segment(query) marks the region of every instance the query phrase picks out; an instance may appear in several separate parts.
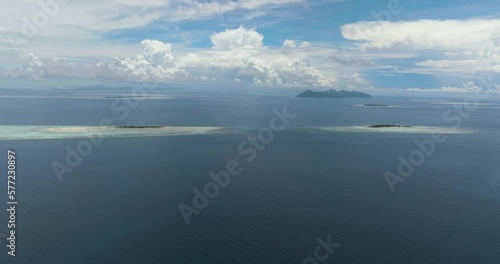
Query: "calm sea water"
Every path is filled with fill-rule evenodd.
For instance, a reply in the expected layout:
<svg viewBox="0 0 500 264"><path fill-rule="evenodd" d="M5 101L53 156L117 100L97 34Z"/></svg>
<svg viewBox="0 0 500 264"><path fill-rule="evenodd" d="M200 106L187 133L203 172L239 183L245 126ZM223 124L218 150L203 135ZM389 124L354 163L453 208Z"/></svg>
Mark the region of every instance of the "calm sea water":
<svg viewBox="0 0 500 264"><path fill-rule="evenodd" d="M413 141L431 138L429 134L349 133L318 132L314 127L364 125L383 123L434 126L451 126L441 117L459 98L444 101L414 100L407 98L376 97L372 99L319 100L299 98L284 94L208 93L193 95L175 93L171 100L143 100L123 122L110 108L113 99L95 99L0 98L1 125L97 125L100 119L109 118L116 124L138 124L180 126L215 126L242 127L250 130L268 126L274 108L281 109L286 106L289 112L297 115L285 131L275 135L275 139L249 164L237 151L238 145L248 137L245 133L156 137L107 138L60 183L51 167L52 161L64 162L67 146L76 146L81 139L24 140L0 141L0 158L6 165L6 149L13 148L17 153L18 164L17 191L18 201L16 258L8 256L4 238L0 244L0 263L172 263L215 264L256 263L261 264L300 263L315 252L316 238L331 235L332 241L342 245L324 263L406 263L500 263L500 155L500 102L488 101L463 120L463 127L473 129L477 133L452 135L403 183L398 185L395 193L391 192L383 175L386 170L397 172L399 155L406 157L417 147ZM198 216L191 216L191 225L186 225L178 209L179 203L191 203L194 187L201 188L210 181L209 172L223 170L229 160L239 160L243 169ZM2 163L1 191L0 233L6 233L6 168ZM36 95L103 95L94 91L43 92ZM359 107L366 103L386 104L400 107ZM35 92L10 92L6 95L31 95Z"/></svg>

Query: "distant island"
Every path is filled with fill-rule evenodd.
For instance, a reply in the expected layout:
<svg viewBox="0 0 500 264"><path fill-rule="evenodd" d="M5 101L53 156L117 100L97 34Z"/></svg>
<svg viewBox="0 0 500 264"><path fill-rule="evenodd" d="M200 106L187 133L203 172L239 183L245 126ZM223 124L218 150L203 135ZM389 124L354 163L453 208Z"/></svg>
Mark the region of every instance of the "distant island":
<svg viewBox="0 0 500 264"><path fill-rule="evenodd" d="M346 91L344 90L338 91L331 89L330 90L324 91L314 91L308 90L297 95L297 97L310 98L372 98L372 96L368 94L355 91Z"/></svg>
<svg viewBox="0 0 500 264"><path fill-rule="evenodd" d="M370 125L369 128L409 128L412 126L399 125L383 124L377 124L375 125Z"/></svg>
<svg viewBox="0 0 500 264"><path fill-rule="evenodd" d="M122 126L116 126L116 128L122 128L135 129L140 128L138 129L147 128L163 128L163 126L139 126L129 125L126 125Z"/></svg>
<svg viewBox="0 0 500 264"><path fill-rule="evenodd" d="M147 95L121 95L119 96L107 96L104 98L109 99L125 99L142 98L151 98L151 96Z"/></svg>
<svg viewBox="0 0 500 264"><path fill-rule="evenodd" d="M368 107L387 107L390 105L378 104L363 104L363 106Z"/></svg>

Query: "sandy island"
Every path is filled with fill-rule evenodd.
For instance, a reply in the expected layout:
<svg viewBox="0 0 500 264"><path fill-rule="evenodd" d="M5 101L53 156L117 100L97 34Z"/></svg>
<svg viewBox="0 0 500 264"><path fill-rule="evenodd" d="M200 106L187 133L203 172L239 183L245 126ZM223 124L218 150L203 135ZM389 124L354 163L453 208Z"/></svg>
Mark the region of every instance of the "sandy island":
<svg viewBox="0 0 500 264"><path fill-rule="evenodd" d="M84 138L90 136L94 136L101 135L105 137L120 137L143 136L163 136L186 135L220 133L229 132L221 127L189 127L145 126L128 126L126 127L106 126L24 126L0 126L0 140L13 139L46 139L69 138Z"/></svg>
<svg viewBox="0 0 500 264"><path fill-rule="evenodd" d="M474 133L474 131L466 129L458 128L447 127L425 126L412 126L390 125L373 125L369 126L349 126L327 127L320 127L319 129L324 131L328 131L350 133L398 133L421 134L430 134L434 133L449 134L467 134Z"/></svg>

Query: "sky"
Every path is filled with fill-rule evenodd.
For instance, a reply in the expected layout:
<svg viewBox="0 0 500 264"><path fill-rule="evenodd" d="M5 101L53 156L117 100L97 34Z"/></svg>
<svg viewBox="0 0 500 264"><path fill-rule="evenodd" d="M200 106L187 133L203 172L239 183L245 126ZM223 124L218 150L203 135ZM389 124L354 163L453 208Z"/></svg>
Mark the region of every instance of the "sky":
<svg viewBox="0 0 500 264"><path fill-rule="evenodd" d="M0 83L1 88L33 88L96 85L116 86L154 83L184 87L219 87L229 89L289 88L294 89L340 89L364 91L392 91L396 93L438 92L445 93L461 93L487 90L500 93L500 46L500 3L496 0L473 1L455 0L314 0L28 0L7 0L0 11Z"/></svg>

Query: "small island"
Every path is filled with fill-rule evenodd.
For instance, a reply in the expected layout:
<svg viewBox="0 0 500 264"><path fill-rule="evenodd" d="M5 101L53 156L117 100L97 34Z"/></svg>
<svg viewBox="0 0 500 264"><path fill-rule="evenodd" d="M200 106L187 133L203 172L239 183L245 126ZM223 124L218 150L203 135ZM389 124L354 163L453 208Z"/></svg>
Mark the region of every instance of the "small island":
<svg viewBox="0 0 500 264"><path fill-rule="evenodd" d="M162 128L165 126L154 126L148 125L150 126L146 125L142 126L126 125L122 125L124 126L116 126L116 128L125 129L136 129L153 128Z"/></svg>
<svg viewBox="0 0 500 264"><path fill-rule="evenodd" d="M383 124L375 124L377 125L373 125L367 126L370 128L409 128L412 126L400 125Z"/></svg>
<svg viewBox="0 0 500 264"><path fill-rule="evenodd" d="M379 104L364 104L361 106L368 107L389 107L389 105Z"/></svg>
<svg viewBox="0 0 500 264"><path fill-rule="evenodd" d="M151 96L147 95L121 95L119 96L107 96L104 98L109 99L126 99L143 98L151 98Z"/></svg>
<svg viewBox="0 0 500 264"><path fill-rule="evenodd" d="M324 91L316 91L308 90L297 95L297 97L310 98L372 98L372 96L368 94L356 91L348 91L344 90L338 91L331 89L330 90Z"/></svg>

